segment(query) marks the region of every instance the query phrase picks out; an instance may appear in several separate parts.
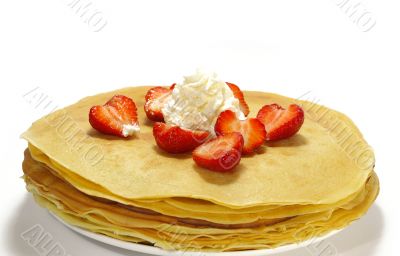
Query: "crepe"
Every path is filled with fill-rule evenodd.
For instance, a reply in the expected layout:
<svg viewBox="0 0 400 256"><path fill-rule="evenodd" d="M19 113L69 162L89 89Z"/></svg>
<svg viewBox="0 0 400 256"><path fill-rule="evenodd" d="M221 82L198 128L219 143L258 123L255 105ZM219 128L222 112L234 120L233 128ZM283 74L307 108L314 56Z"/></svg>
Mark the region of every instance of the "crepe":
<svg viewBox="0 0 400 256"><path fill-rule="evenodd" d="M38 202L71 224L126 241L148 243L167 249L213 251L224 251L269 248L300 241L346 226L364 214L375 199L379 190L378 178L374 172L374 154L353 122L343 114L306 101L301 101L274 94L255 92L245 92L246 99L253 112L266 104L277 103L284 106L294 103L301 104L306 113L304 125L297 135L285 140L267 143L255 155L243 158L240 164L233 173L216 173L195 166L190 154L172 155L160 151L156 145L152 133L152 122L147 120L144 113L139 111L140 134L127 140L99 133L91 128L87 114L91 106L104 103L115 94L123 94L134 99L139 109L143 108L145 94L149 87L133 87L85 98L73 105L57 111L37 121L21 136L28 141L29 150L25 153L24 170L28 190L33 193ZM182 231L188 237L182 238Z"/></svg>
<svg viewBox="0 0 400 256"><path fill-rule="evenodd" d="M309 238L309 233L320 235L348 224L365 213L368 208L377 196L379 185L374 172L363 189L350 203L329 210L302 215L295 215L282 219L272 219L268 222L256 224L252 223L237 225L222 225L191 219L181 219L152 212L152 213L118 204L109 202L83 194L66 182L52 174L45 166L35 161L30 156L27 151L23 167L28 190L33 193L37 202L47 208L67 222L80 227L126 241L146 243L152 243L167 249L186 250L227 251L240 249L244 244L250 249L271 248L288 243L299 242ZM268 242L259 243L261 238Z"/></svg>
<svg viewBox="0 0 400 256"><path fill-rule="evenodd" d="M289 139L263 148L264 153L245 158L236 171L230 175L207 171L196 166L189 155L177 156L163 153L155 145L152 133L152 124L145 117L144 112L139 113L141 128L140 134L133 138L125 140L101 134L93 130L89 124L87 114L91 106L103 103L116 94L124 94L136 100L139 110L143 105L143 99L148 87L134 87L86 98L73 105L53 113L35 122L29 130L21 136L27 140L55 163L64 168L65 174L71 175L69 181L76 187L89 194L118 201L118 198L133 199L150 199L172 197L187 197L207 200L222 205L233 207L243 207L276 204L330 204L348 196L361 188L372 170L372 165L365 169L360 167L343 149L318 121L306 118L303 127L297 135ZM246 97L252 110L259 109L265 104L274 102L286 106L295 100L276 95L257 92L247 92ZM102 157L99 161L94 163L85 153L94 148L98 149ZM333 112L331 114L340 118L351 128L352 134L359 134L358 130L354 128L351 120ZM362 137L357 136L360 148L368 148L368 145ZM78 142L74 142L81 138L77 135L88 136ZM78 134L73 138L73 131Z"/></svg>

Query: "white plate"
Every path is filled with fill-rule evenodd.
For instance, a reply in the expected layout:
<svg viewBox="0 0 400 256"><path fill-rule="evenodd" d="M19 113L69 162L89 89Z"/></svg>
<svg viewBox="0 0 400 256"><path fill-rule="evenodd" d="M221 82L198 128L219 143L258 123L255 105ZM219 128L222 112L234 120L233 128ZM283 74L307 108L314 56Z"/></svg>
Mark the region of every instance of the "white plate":
<svg viewBox="0 0 400 256"><path fill-rule="evenodd" d="M133 243L120 240L103 235L91 232L76 226L71 225L65 222L60 218L56 215L51 212L50 213L52 216L69 228L78 233L85 236L103 243L128 250L148 254L160 256L267 256L285 252L308 246L314 243L317 243L340 232L342 230L336 230L331 232L325 236L316 238L296 244L292 244L272 249L252 250L233 252L208 253L202 252L169 251L161 249L157 247L152 246Z"/></svg>

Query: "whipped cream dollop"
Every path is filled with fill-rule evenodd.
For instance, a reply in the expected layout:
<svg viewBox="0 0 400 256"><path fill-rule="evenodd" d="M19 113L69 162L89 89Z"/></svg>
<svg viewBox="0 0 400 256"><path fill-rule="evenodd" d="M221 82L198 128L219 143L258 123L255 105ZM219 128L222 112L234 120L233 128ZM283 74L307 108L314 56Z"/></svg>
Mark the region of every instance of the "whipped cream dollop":
<svg viewBox="0 0 400 256"><path fill-rule="evenodd" d="M227 84L223 81L219 80L215 73L206 73L199 71L190 76L185 76L182 82L176 84L172 92L167 98L161 111L167 124L177 125L183 128L194 130L205 130L214 134L214 125L220 113L228 109L236 113L239 118L244 119L244 114L240 111L239 101L234 97L233 93Z"/></svg>
<svg viewBox="0 0 400 256"><path fill-rule="evenodd" d="M123 127L122 133L124 137L130 136L134 134L135 133L140 131L140 129L139 125L135 124L134 125L128 124L124 124Z"/></svg>

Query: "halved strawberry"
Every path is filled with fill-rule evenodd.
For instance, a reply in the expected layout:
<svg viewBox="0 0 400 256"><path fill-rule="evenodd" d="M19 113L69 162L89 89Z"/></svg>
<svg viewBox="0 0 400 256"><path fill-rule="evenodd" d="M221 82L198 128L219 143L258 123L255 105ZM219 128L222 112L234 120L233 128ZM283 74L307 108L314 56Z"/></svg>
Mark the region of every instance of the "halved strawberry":
<svg viewBox="0 0 400 256"><path fill-rule="evenodd" d="M159 86L160 87L155 87L150 89L147 93L145 97L145 101L144 109L148 118L151 120L156 121L162 121L164 120L163 115L161 111L161 109L165 100L172 90L169 88L167 88Z"/></svg>
<svg viewBox="0 0 400 256"><path fill-rule="evenodd" d="M250 112L249 107L244 98L243 92L242 92L238 86L232 83L226 82L226 83L230 88L232 91L234 95L234 97L238 99L240 104L240 108L244 115L247 116L248 116L249 112Z"/></svg>
<svg viewBox="0 0 400 256"><path fill-rule="evenodd" d="M257 117L264 125L267 133L266 140L269 141L273 141L287 138L292 136L297 133L300 129L304 121L304 112L302 108L295 104L291 104L286 110L277 104L273 104L269 105L266 105L259 110Z"/></svg>
<svg viewBox="0 0 400 256"><path fill-rule="evenodd" d="M226 172L230 171L240 163L241 157L241 153L243 145L243 136L239 133L235 132L224 135L219 136L201 145L194 150L192 156L197 165L207 169L219 172Z"/></svg>
<svg viewBox="0 0 400 256"><path fill-rule="evenodd" d="M194 131L180 128L179 126L170 125L160 122L156 122L153 127L153 135L155 138L157 145L162 149L170 153L181 153L190 152L198 146L205 142L205 141L210 135L208 131Z"/></svg>
<svg viewBox="0 0 400 256"><path fill-rule="evenodd" d="M89 114L89 121L92 127L97 130L103 133L110 134L122 137L127 137L140 130L138 121L137 116L137 108L134 102L131 98L121 95L114 95L108 102L102 106L98 105L91 108Z"/></svg>
<svg viewBox="0 0 400 256"><path fill-rule="evenodd" d="M250 154L254 152L254 150L261 146L264 142L266 137L266 132L264 126L258 119L254 118L249 118L245 120L239 120L234 112L230 110L226 110L220 114L216 122L215 127L215 131L217 135L222 135L234 132L240 132L242 135L244 140L243 151L242 149L243 154Z"/></svg>

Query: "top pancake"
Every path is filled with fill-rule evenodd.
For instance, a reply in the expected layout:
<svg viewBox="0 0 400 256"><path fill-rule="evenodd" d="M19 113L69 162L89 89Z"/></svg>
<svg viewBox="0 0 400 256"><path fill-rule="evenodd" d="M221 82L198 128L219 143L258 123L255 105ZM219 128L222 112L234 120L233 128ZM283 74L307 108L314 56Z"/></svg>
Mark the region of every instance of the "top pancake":
<svg viewBox="0 0 400 256"><path fill-rule="evenodd" d="M278 103L285 107L292 103L302 104L306 114L305 122L298 134L291 138L266 145L255 155L243 157L240 164L233 173L227 174L213 172L197 167L191 158L191 154L175 155L164 153L157 147L152 134L152 122L148 121L143 110L144 96L150 87L132 87L85 98L77 103L55 112L37 121L22 136L49 159L55 169L78 189L90 195L98 196L117 201L122 199L143 200L176 197L203 199L225 206L235 208L263 205L318 204L332 204L350 196L360 190L370 175L373 168L374 160L373 153L352 121L344 115L320 106L303 101L299 101L278 95L260 92L245 92L245 97L250 107L252 117L265 104ZM122 94L130 97L137 103L141 132L128 140L102 134L92 129L88 121L88 113L91 106L103 104L115 94Z"/></svg>

